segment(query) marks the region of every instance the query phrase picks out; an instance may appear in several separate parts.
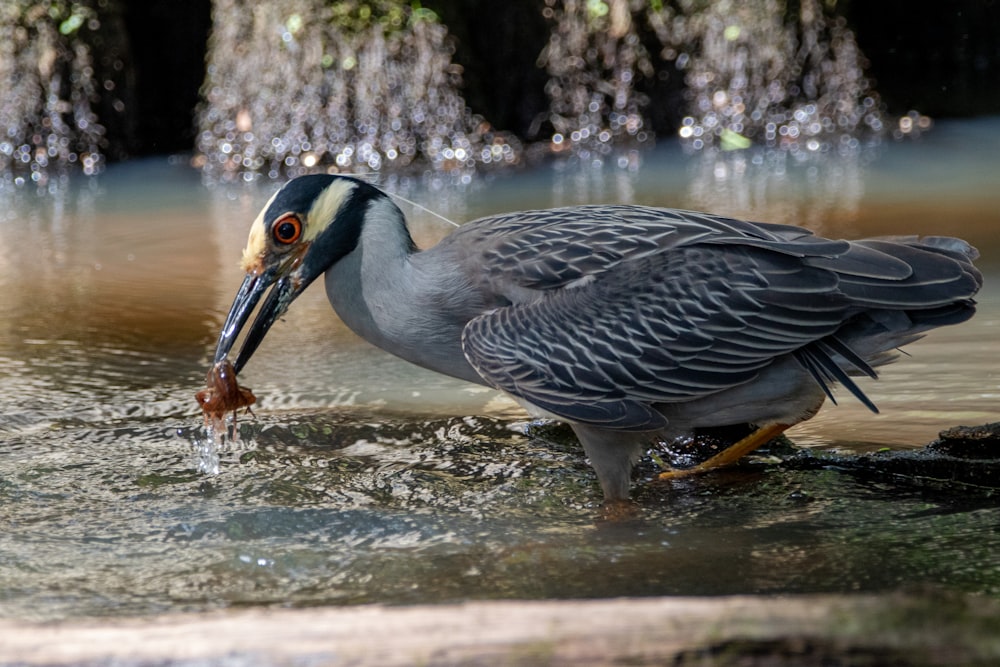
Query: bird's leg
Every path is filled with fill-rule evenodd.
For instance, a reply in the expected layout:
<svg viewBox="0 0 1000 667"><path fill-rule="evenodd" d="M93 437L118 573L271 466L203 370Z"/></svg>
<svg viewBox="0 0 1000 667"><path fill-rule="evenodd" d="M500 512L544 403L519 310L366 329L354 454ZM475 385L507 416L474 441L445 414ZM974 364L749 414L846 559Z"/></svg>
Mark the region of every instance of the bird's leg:
<svg viewBox="0 0 1000 667"><path fill-rule="evenodd" d="M716 455L690 468L666 471L658 475L658 479L674 479L702 473L733 464L743 457L757 449L780 435L792 425L789 424L773 424L761 427Z"/></svg>

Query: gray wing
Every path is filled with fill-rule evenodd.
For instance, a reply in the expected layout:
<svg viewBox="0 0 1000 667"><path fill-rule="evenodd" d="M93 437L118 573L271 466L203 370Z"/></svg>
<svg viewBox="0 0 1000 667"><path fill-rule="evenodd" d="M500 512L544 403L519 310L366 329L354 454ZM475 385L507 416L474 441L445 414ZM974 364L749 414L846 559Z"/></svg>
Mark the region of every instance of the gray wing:
<svg viewBox="0 0 1000 667"><path fill-rule="evenodd" d="M836 287L838 278L833 273L804 265L795 258L742 247L703 247L681 248L667 255L643 258L601 275L581 287L556 291L532 304L502 308L472 320L465 328L462 347L471 364L487 381L554 414L578 422L625 429L649 430L667 425L651 404L688 401L751 381L774 359L837 332L851 303Z"/></svg>
<svg viewBox="0 0 1000 667"><path fill-rule="evenodd" d="M747 222L701 213L680 210L621 205L617 206L583 206L513 213L480 219L466 224L441 243L446 246L454 244L459 251L456 255L465 258L469 272L485 278L497 294L518 289L544 290L562 287L584 278L612 270L624 263L662 254L671 249L699 244L723 245L728 244L762 247L798 256L837 256L847 251L848 243L815 237L807 230L792 226ZM901 264L894 269L903 276L909 268Z"/></svg>
<svg viewBox="0 0 1000 667"><path fill-rule="evenodd" d="M472 366L490 383L568 420L620 429L647 430L666 426L653 404L691 401L753 380L774 358L793 353L826 391L830 382L839 381L874 410L874 406L848 377L844 366L875 376L869 364L851 349L852 337L898 327L884 342L891 348L910 337L915 323L909 308L926 313L925 322L948 323L971 316L971 299L982 279L968 261L974 250L908 239L848 243L818 238L799 228L747 223L683 212L621 207L617 233L574 210L580 229L563 234L564 222L545 231L517 229L521 219L512 221L484 252L494 253L488 266L495 282L546 290L540 300L501 308L471 320L463 333L463 349ZM879 316L856 326L851 322L871 312ZM896 323L885 312L901 314ZM593 211L605 215L608 206Z"/></svg>

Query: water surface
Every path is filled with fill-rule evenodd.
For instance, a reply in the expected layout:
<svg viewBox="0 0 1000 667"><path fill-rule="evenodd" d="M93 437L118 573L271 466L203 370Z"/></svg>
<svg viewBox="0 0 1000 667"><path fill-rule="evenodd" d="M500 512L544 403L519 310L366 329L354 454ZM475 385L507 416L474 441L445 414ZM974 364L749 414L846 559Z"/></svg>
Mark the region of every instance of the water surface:
<svg viewBox="0 0 1000 667"><path fill-rule="evenodd" d="M1000 595L1000 508L989 489L928 488L897 477L858 477L836 466L757 466L637 491L642 519L617 526L597 521L600 491L575 442L561 429L524 430L523 414L496 393L428 373L371 348L338 323L319 288L310 289L271 333L242 376L259 398L257 417L243 420L242 440L220 451L219 475L199 472L200 420L194 398L240 277L237 264L249 224L275 187L269 183L207 188L183 162L164 159L118 165L95 179L4 191L0 222L0 577L0 615L31 618L155 613L254 604L416 603L477 598L554 598L635 595L883 591L925 586ZM599 165L574 161L476 179L434 177L384 180L385 187L459 222L494 212L586 202L634 202L707 210L753 219L802 224L833 237L907 233L960 235L980 247L986 281L979 314L968 324L934 332L865 389L883 411L876 417L848 397L789 433L800 446L844 455L921 445L949 426L997 421L1000 296L998 292L1000 120L942 123L919 141L848 150L844 156L745 152L690 156L669 142L641 155L625 153ZM421 245L430 245L450 228L435 217L404 204Z"/></svg>

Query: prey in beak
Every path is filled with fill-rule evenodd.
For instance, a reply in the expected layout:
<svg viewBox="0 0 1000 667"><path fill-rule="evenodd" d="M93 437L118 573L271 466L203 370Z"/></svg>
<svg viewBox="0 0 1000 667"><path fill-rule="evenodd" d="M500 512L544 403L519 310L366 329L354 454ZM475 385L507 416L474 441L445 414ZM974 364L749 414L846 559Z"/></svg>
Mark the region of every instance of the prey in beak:
<svg viewBox="0 0 1000 667"><path fill-rule="evenodd" d="M245 275L222 327L204 389L195 396L205 415L206 424L221 424L227 413L248 407L257 400L251 391L239 385L236 377L259 347L270 328L285 313L289 306L319 275L356 246L363 212L374 189L352 179L322 175L311 175L293 179L273 195L253 223L241 263ZM235 347L242 332L244 339L233 364L228 357Z"/></svg>

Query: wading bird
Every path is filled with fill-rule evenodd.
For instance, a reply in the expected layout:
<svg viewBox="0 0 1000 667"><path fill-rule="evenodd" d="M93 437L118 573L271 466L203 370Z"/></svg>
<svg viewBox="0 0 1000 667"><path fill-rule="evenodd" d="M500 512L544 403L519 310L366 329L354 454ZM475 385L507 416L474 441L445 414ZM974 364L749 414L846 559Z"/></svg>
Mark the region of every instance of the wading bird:
<svg viewBox="0 0 1000 667"><path fill-rule="evenodd" d="M325 273L326 293L336 313L355 333L384 350L425 368L504 391L533 413L569 422L596 472L607 501L627 499L633 465L654 438L672 439L701 428L753 424L757 430L693 470L702 471L730 463L816 413L837 382L875 412L852 375L876 376L875 368L894 359L897 349L935 327L962 322L973 315L982 276L971 263L978 253L962 240L944 237L891 237L852 241L824 239L795 226L746 222L702 213L627 205L580 206L497 215L466 223L429 250L417 250L400 209L379 189L350 177L310 175L292 179L273 195L252 225L241 262L246 274L220 334L214 361L225 361L259 301L270 290L247 333L234 365L238 373L252 356L271 326L314 279Z"/></svg>

